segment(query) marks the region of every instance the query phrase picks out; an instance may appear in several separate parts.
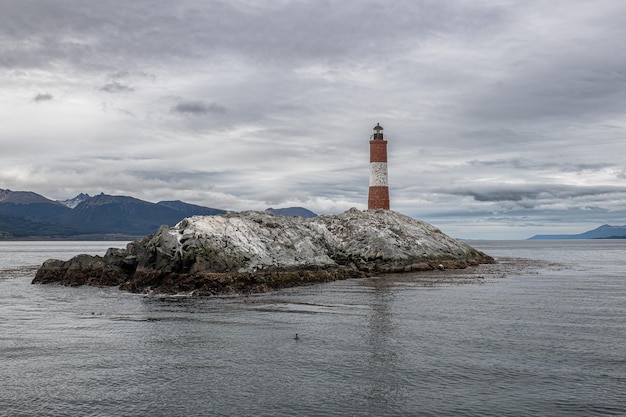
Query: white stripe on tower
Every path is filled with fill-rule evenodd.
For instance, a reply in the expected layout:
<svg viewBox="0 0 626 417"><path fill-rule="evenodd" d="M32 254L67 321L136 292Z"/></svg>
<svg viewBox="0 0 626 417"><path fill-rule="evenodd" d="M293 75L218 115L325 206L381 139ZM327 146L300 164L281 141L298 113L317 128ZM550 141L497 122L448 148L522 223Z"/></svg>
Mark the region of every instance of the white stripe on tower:
<svg viewBox="0 0 626 417"><path fill-rule="evenodd" d="M370 187L375 186L383 186L388 187L388 175L387 162L370 162L370 179L369 183Z"/></svg>

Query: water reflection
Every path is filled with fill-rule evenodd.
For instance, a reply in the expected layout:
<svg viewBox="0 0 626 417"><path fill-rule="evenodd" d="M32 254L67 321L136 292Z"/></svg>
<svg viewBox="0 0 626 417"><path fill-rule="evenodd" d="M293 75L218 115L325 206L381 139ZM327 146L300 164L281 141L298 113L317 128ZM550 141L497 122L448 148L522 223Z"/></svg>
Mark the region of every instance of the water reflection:
<svg viewBox="0 0 626 417"><path fill-rule="evenodd" d="M402 385L398 376L398 355L396 346L398 335L393 310L395 295L392 282L383 278L375 278L367 282L371 290L369 294L369 306L371 310L367 317L366 338L368 351L366 369L369 374L371 383L366 392L366 398L372 409L384 405L386 410L390 404L397 404L400 400Z"/></svg>

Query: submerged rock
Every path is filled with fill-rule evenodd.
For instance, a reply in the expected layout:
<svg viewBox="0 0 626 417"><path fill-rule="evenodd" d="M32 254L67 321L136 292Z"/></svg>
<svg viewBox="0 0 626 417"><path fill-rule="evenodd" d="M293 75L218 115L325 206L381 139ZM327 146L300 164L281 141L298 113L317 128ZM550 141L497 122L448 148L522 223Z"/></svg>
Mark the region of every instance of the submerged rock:
<svg viewBox="0 0 626 417"><path fill-rule="evenodd" d="M386 210L364 211L351 209L339 215L324 215L309 219L279 216L266 211L235 213L218 216L196 216L185 219L173 227L162 226L157 233L127 244L126 249L109 249L104 256L79 255L68 261L48 260L38 270L33 283L59 283L70 285L118 286L124 290L136 292L169 293L188 293L200 295L265 291L271 289L383 273L420 271L447 268L463 268L481 263L493 263L494 259L462 242L451 238L433 226L395 212Z"/></svg>

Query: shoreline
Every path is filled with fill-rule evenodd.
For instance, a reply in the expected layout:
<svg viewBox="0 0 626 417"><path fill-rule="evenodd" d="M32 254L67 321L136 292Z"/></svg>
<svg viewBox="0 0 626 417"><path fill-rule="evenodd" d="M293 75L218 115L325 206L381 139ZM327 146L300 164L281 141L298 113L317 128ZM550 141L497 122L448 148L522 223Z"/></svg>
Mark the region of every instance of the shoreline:
<svg viewBox="0 0 626 417"><path fill-rule="evenodd" d="M399 275L417 275L422 273L459 271L471 269L484 264L492 264L496 262L493 258L485 256L462 260L437 260L425 261L409 265L391 266L371 265L367 268L360 268L353 266L323 267L309 267L237 273L211 272L185 273L157 271L135 271L129 274L119 270L112 270L100 257L92 257L88 255L80 255L69 261L50 260L37 270L32 284L57 284L74 287L84 285L98 287L117 287L122 291L155 295L175 295L186 294L200 297L222 295L246 295L271 291L285 288L296 287L356 278L385 277ZM81 265L81 260L89 261L94 258L95 262Z"/></svg>
<svg viewBox="0 0 626 417"><path fill-rule="evenodd" d="M170 293L159 291L132 291L116 286L104 286L122 292L129 292L150 297L245 297L270 293L286 289L328 283L343 280L351 280L376 281L378 285L388 286L401 285L416 285L430 288L449 285L488 284L513 276L518 276L526 274L535 274L542 270L568 268L563 264L542 260L517 257L495 257L495 263L473 265L463 269L435 269L409 272L363 275L337 279L302 282L296 285L271 287L267 286L261 291L242 291L216 292L209 294L201 294L191 291ZM0 280L14 278L33 280L39 267L31 266L12 267L0 271ZM52 282L47 285L69 286L73 285L60 282Z"/></svg>

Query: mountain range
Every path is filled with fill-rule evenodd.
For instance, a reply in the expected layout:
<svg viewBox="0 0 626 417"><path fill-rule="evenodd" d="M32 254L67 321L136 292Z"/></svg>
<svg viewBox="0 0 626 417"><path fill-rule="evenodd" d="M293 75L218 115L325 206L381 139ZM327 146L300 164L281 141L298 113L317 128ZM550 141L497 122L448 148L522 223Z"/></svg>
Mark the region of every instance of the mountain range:
<svg viewBox="0 0 626 417"><path fill-rule="evenodd" d="M217 215L226 213L226 210L206 207L179 201L163 201L153 203L127 196L113 196L102 193L94 196L82 193L71 199L60 201L54 201L31 191L13 191L6 189L0 189L0 239L55 238L127 239L155 233L161 225L173 226L184 218L196 215ZM281 209L268 209L276 214L289 216L298 215L302 217L313 217L317 215L301 206Z"/></svg>
<svg viewBox="0 0 626 417"><path fill-rule="evenodd" d="M535 235L528 240L544 240L567 239L626 239L626 226L613 226L606 224L594 229L583 233L577 234L546 235Z"/></svg>

